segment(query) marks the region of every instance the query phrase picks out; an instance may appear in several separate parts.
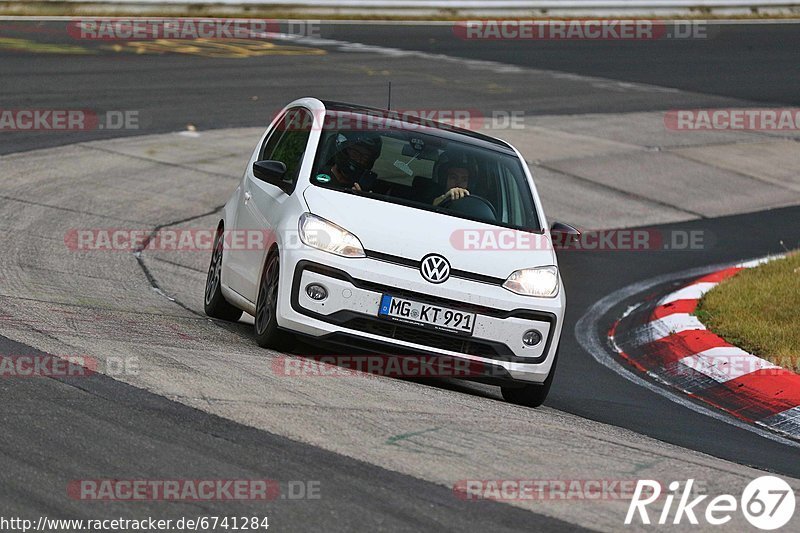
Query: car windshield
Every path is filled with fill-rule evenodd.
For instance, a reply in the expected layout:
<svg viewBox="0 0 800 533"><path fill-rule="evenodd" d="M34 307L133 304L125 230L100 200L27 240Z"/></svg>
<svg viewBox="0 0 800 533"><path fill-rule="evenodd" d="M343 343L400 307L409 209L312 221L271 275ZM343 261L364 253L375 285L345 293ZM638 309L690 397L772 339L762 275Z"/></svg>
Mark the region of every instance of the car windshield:
<svg viewBox="0 0 800 533"><path fill-rule="evenodd" d="M503 147L494 148L491 142L469 138L456 132L396 120L380 119L367 115L329 111L326 116L311 181L316 186L363 194L379 200L442 213L452 216L528 231L541 231L532 195L522 164L517 156Z"/></svg>

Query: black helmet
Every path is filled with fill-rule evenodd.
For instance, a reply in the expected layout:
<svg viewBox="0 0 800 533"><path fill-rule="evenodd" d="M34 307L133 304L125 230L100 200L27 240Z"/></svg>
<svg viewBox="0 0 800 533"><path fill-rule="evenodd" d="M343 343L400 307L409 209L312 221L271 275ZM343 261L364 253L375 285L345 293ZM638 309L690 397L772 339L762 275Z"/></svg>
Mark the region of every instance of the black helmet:
<svg viewBox="0 0 800 533"><path fill-rule="evenodd" d="M336 152L334 157L334 161L338 170L349 180L356 182L367 172L371 170L375 161L380 155L382 147L382 142L381 137L377 133L353 131L341 132L337 135L336 146ZM369 153L369 160L366 164L353 160L348 153L347 149L354 146L358 146L366 149Z"/></svg>

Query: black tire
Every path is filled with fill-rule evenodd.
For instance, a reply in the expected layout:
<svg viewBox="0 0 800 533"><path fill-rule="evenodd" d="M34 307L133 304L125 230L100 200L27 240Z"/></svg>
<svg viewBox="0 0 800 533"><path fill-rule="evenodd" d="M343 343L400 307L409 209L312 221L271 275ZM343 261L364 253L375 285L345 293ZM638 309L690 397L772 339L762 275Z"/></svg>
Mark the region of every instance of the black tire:
<svg viewBox="0 0 800 533"><path fill-rule="evenodd" d="M294 343L294 337L289 333L279 328L277 322L278 291L280 276L280 265L278 251L268 254L259 285L254 326L256 342L261 347L279 350L288 350Z"/></svg>
<svg viewBox="0 0 800 533"><path fill-rule="evenodd" d="M215 238L211 261L208 272L207 277L204 295L204 309L206 314L210 317L228 321L238 321L243 312L239 309L227 302L221 292L221 274L223 250L224 241L222 228L218 228Z"/></svg>
<svg viewBox="0 0 800 533"><path fill-rule="evenodd" d="M508 402L519 405L536 408L542 405L548 396L553 380L558 359L558 348L548 376L542 384L530 384L522 386L517 385L501 386L501 393L504 399Z"/></svg>

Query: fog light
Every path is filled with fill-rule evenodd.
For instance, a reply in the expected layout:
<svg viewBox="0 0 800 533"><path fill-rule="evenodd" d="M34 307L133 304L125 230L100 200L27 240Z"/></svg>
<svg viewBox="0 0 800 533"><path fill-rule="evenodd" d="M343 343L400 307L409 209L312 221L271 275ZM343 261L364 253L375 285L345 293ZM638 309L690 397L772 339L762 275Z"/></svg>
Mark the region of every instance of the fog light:
<svg viewBox="0 0 800 533"><path fill-rule="evenodd" d="M538 345L542 341L542 336L540 332L534 329L526 331L523 335L522 340L525 345L531 347Z"/></svg>
<svg viewBox="0 0 800 533"><path fill-rule="evenodd" d="M328 294L327 289L323 286L314 282L313 284L309 284L306 288L306 292L309 297L313 300L317 301L321 301L327 298Z"/></svg>

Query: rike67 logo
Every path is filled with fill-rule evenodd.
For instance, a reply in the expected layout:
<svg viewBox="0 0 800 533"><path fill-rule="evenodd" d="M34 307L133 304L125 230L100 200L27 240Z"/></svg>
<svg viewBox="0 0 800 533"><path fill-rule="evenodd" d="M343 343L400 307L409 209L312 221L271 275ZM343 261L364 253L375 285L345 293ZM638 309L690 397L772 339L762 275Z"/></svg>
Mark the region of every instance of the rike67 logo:
<svg viewBox="0 0 800 533"><path fill-rule="evenodd" d="M662 495L662 486L657 480L638 480L624 523L629 526L637 518L643 524L648 525L654 522L659 525L688 523L694 525L700 524L698 517L704 519L706 523L714 526L726 524L731 521L735 513L740 512L751 525L761 530L775 530L784 526L791 520L795 509L795 495L790 485L782 479L774 476L763 476L753 480L746 486L738 500L733 495L725 494L717 496L706 502L708 495L700 495L693 498L694 479L688 479L681 490L680 481L673 481L668 486L669 493ZM664 497L664 504L660 511L654 513L652 522L647 506Z"/></svg>

